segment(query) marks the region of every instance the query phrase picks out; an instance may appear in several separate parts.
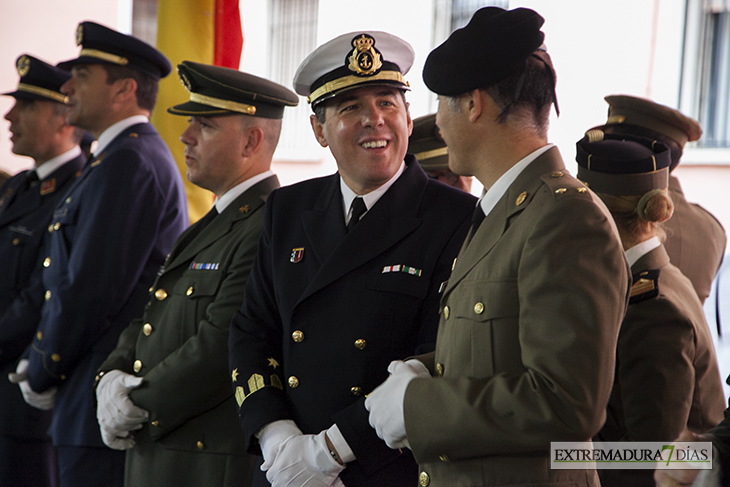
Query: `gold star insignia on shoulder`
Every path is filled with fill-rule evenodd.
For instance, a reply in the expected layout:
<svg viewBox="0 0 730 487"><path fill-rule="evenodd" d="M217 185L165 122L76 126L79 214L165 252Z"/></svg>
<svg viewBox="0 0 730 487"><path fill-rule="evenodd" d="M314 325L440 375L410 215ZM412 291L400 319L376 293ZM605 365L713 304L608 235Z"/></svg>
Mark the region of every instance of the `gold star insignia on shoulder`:
<svg viewBox="0 0 730 487"><path fill-rule="evenodd" d="M268 358L268 365L273 367L275 370L279 365L279 363L273 358Z"/></svg>
<svg viewBox="0 0 730 487"><path fill-rule="evenodd" d="M231 375L232 379L232 382L237 382L237 378L239 374L238 371L237 367L236 369L233 370Z"/></svg>
<svg viewBox="0 0 730 487"><path fill-rule="evenodd" d="M242 213L246 213L250 210L250 206L248 205L247 205L240 207L239 210Z"/></svg>

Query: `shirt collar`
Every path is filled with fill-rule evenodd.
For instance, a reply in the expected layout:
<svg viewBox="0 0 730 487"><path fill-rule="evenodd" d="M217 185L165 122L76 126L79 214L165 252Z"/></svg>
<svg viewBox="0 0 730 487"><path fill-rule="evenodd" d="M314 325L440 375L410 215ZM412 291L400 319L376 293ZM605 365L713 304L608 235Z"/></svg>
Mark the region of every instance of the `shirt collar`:
<svg viewBox="0 0 730 487"><path fill-rule="evenodd" d="M629 263L630 267L634 265L639 259L648 253L661 245L661 243L658 237L655 236L636 245L625 251L626 256Z"/></svg>
<svg viewBox="0 0 730 487"><path fill-rule="evenodd" d="M388 181L376 189L364 195L357 195L344 181L340 176L340 187L343 199L343 209L346 226L349 221L351 206L353 199L357 196L362 197L367 210L373 207L375 204L400 176L405 171L406 165L404 160L398 170Z"/></svg>
<svg viewBox="0 0 730 487"><path fill-rule="evenodd" d="M37 174L40 181L43 180L66 163L81 155L81 148L77 145L72 148L72 149L49 160L34 169Z"/></svg>
<svg viewBox="0 0 730 487"><path fill-rule="evenodd" d="M98 139L96 147L94 151L94 156L100 154L109 144L113 140L123 131L130 126L142 123L149 123L148 117L141 115L135 115L115 123L102 132Z"/></svg>
<svg viewBox="0 0 730 487"><path fill-rule="evenodd" d="M219 214L223 212L230 203L247 190L259 182L267 178L275 175L273 171L269 170L252 177L235 186L219 197L216 200L214 204Z"/></svg>
<svg viewBox="0 0 730 487"><path fill-rule="evenodd" d="M554 144L547 144L528 155L519 161L500 177L494 184L481 198L479 202L485 215L488 215L506 192L510 186L527 166L541 155L554 146Z"/></svg>

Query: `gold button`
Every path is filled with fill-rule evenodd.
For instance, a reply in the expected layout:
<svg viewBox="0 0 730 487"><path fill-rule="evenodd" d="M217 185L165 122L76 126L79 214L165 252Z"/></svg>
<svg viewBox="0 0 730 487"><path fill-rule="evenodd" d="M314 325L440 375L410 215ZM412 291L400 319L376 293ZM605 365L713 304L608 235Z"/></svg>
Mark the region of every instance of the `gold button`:
<svg viewBox="0 0 730 487"><path fill-rule="evenodd" d="M526 199L528 195L527 192L521 192L516 199L515 204L517 206L521 205Z"/></svg>
<svg viewBox="0 0 730 487"><path fill-rule="evenodd" d="M563 176L563 172L559 171L556 171L551 174L552 179L553 178L558 178Z"/></svg>
<svg viewBox="0 0 730 487"><path fill-rule="evenodd" d="M204 450L204 443L201 441L197 441L196 445L198 449L202 450L203 448Z"/></svg>
<svg viewBox="0 0 730 487"><path fill-rule="evenodd" d="M160 301L162 301L166 299L167 297L167 292L163 289L157 289L159 290L155 291L155 297Z"/></svg>
<svg viewBox="0 0 730 487"><path fill-rule="evenodd" d="M484 309L484 307L483 303L479 302L474 305L474 311L476 314L480 314L483 313Z"/></svg>
<svg viewBox="0 0 730 487"><path fill-rule="evenodd" d="M362 339L357 339L354 343L354 345L357 349L362 350L365 348L366 348L367 344L366 340Z"/></svg>
<svg viewBox="0 0 730 487"><path fill-rule="evenodd" d="M193 286L190 286L186 291L186 295L189 296L191 296L193 294L194 290Z"/></svg>
<svg viewBox="0 0 730 487"><path fill-rule="evenodd" d="M442 363L437 363L436 366L436 373L438 377L442 377L444 374L444 367Z"/></svg>
<svg viewBox="0 0 730 487"><path fill-rule="evenodd" d="M443 454L439 456L439 459L444 462L448 462L449 461L449 457L447 455Z"/></svg>
<svg viewBox="0 0 730 487"><path fill-rule="evenodd" d="M65 202L66 204L70 204L72 201L72 196L71 198L70 196L66 198Z"/></svg>
<svg viewBox="0 0 730 487"><path fill-rule="evenodd" d="M566 192L568 190L565 188L560 188L556 190L555 193L560 194L562 194Z"/></svg>
<svg viewBox="0 0 730 487"><path fill-rule="evenodd" d="M149 293L152 293L154 289L154 286L151 286L148 290Z"/></svg>
<svg viewBox="0 0 730 487"><path fill-rule="evenodd" d="M38 331L36 336L39 341L41 341L43 337L43 335L42 331Z"/></svg>
<svg viewBox="0 0 730 487"><path fill-rule="evenodd" d="M290 376L288 379L288 384L290 388L296 388L299 386L299 382L298 378L294 376Z"/></svg>
<svg viewBox="0 0 730 487"><path fill-rule="evenodd" d="M12 242L13 245L15 246L19 245L20 241L20 239L18 238L14 238Z"/></svg>
<svg viewBox="0 0 730 487"><path fill-rule="evenodd" d="M52 294L50 290L47 290L45 293L45 299L46 301L50 300Z"/></svg>
<svg viewBox="0 0 730 487"><path fill-rule="evenodd" d="M49 233L52 233L53 231L53 224L50 224L47 229Z"/></svg>
<svg viewBox="0 0 730 487"><path fill-rule="evenodd" d="M135 360L135 361L133 364L133 368L134 372L139 373L142 368L143 363L139 360Z"/></svg>
<svg viewBox="0 0 730 487"><path fill-rule="evenodd" d="M59 354L55 354L55 353L51 355L51 359L55 362L57 363L61 361L61 357Z"/></svg>
<svg viewBox="0 0 730 487"><path fill-rule="evenodd" d="M351 388L351 394L355 396L359 396L362 395L362 388L357 386L355 386Z"/></svg>
<svg viewBox="0 0 730 487"><path fill-rule="evenodd" d="M43 263L43 266L47 268L50 267L51 263L51 259L50 257L46 257Z"/></svg>
<svg viewBox="0 0 730 487"><path fill-rule="evenodd" d="M152 425L157 427L158 425L159 427L159 421L157 420L155 420L151 422Z"/></svg>
<svg viewBox="0 0 730 487"><path fill-rule="evenodd" d="M444 316L444 317L447 321L449 318L450 310L448 306L445 306L443 310Z"/></svg>
<svg viewBox="0 0 730 487"><path fill-rule="evenodd" d="M153 330L153 329L150 323L146 323L143 327L143 332L145 336L150 336Z"/></svg>
<svg viewBox="0 0 730 487"><path fill-rule="evenodd" d="M299 330L295 330L292 334L292 339L297 343L301 343L304 339L304 334L303 332Z"/></svg>
<svg viewBox="0 0 730 487"><path fill-rule="evenodd" d="M587 190L588 189L584 187L581 187L577 188L577 190L579 193L585 193Z"/></svg>
<svg viewBox="0 0 730 487"><path fill-rule="evenodd" d="M56 222L53 227L54 231L58 231L61 227L61 226L60 222Z"/></svg>
<svg viewBox="0 0 730 487"><path fill-rule="evenodd" d="M424 471L422 471L419 476L419 483L422 487L426 487L428 486L430 482L430 478L428 474Z"/></svg>
<svg viewBox="0 0 730 487"><path fill-rule="evenodd" d="M60 376L61 380L66 380L67 376L63 374Z"/></svg>

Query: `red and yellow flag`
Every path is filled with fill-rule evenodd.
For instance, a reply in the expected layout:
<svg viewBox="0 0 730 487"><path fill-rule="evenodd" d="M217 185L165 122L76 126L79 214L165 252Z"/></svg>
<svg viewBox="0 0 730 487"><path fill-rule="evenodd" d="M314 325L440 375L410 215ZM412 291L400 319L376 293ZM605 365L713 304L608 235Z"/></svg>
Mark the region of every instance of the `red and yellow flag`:
<svg viewBox="0 0 730 487"><path fill-rule="evenodd" d="M185 60L228 67L238 70L243 42L239 10L238 0L158 0L158 21L157 48L167 56L174 67ZM189 221L195 222L211 209L213 194L190 183L185 176L184 146L178 139L187 126L187 118L166 113L166 108L187 101L189 95L173 70L172 74L160 82L157 107L152 117L152 122L168 145L175 158L184 180L188 201Z"/></svg>

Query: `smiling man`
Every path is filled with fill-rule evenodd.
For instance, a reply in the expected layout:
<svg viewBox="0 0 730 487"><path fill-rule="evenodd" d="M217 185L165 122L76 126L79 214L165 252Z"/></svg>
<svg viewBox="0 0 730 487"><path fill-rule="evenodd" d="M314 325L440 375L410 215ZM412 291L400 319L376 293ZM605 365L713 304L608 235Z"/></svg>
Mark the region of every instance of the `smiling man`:
<svg viewBox="0 0 730 487"><path fill-rule="evenodd" d="M15 154L31 157L35 167L16 175L0 188L0 259L4 268L0 275L0 369L4 376L16 370L16 363L33 337L39 318L43 291L39 284L43 258L41 252L47 227L55 206L86 163L78 144L82 131L66 123L65 97L60 91L61 85L70 77L69 73L29 55L21 55L15 63L20 78L17 90L2 94L15 98L15 104L4 116L10 123L12 150ZM47 485L54 475L50 441L46 433L51 414L26 404L19 388L3 378L0 382L0 451L0 485Z"/></svg>
<svg viewBox="0 0 730 487"><path fill-rule="evenodd" d="M342 485L397 486L414 484L417 479L416 465L410 453L390 451L369 426L363 398L387 376L386 365L395 358L404 358L434 343L440 293L467 228L475 202L474 197L429 179L412 156L405 156L412 125L404 93L408 88L403 76L411 66L414 55L410 44L384 32L355 32L335 38L315 50L300 66L294 81L295 90L312 104L311 124L317 141L333 153L339 173L275 190L267 200L264 230L241 310L235 314L231 328L230 347L231 376L249 452L263 456L262 472L258 472L253 485Z"/></svg>
<svg viewBox="0 0 730 487"><path fill-rule="evenodd" d="M77 41L82 47L79 57L59 65L72 70L72 76L60 89L69 98L67 121L89 131L99 142L92 159L55 209L50 223L42 277L45 298L37 331L29 348L27 361L21 361L14 379L31 398L40 396L49 407L55 402L50 434L58 449L60 486L116 486L122 483L124 454L107 448L102 441L97 422L93 386L96 370L114 347L121 332L133 318L141 316L157 271L178 235L187 227L186 204L181 178L168 149L148 120L155 103L158 80L170 72L170 63L160 52L139 40L91 22L82 22L77 31Z"/></svg>
<svg viewBox="0 0 730 487"><path fill-rule="evenodd" d="M105 443L115 449L126 450L125 485L130 487L183 486L250 486L254 459L246 453L227 369L227 341L231 317L240 306L263 225L265 197L280 184L269 166L280 135L284 107L298 104L297 95L280 85L236 70L185 61L178 66L178 74L190 93L190 101L167 109L174 115L190 116L189 125L179 139L184 143L188 180L217 194L214 209L180 236L151 289L155 296L167 294L166 300L153 299L141 320L136 320L122 333L117 347L99 369L97 416Z"/></svg>

